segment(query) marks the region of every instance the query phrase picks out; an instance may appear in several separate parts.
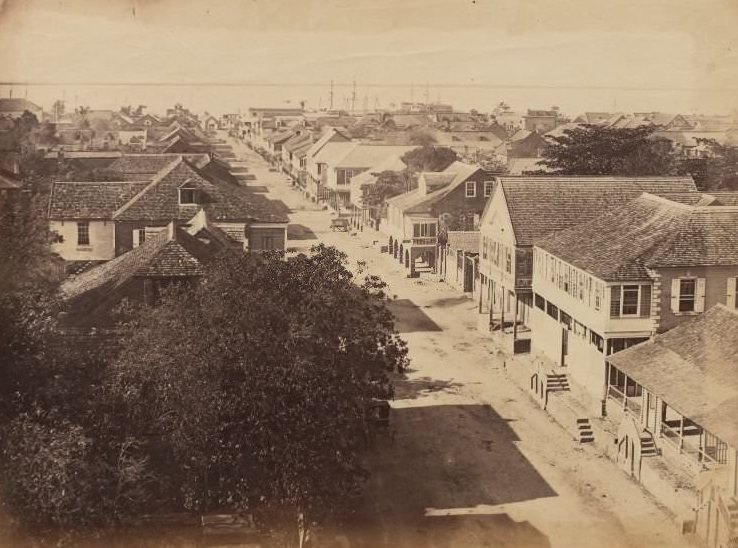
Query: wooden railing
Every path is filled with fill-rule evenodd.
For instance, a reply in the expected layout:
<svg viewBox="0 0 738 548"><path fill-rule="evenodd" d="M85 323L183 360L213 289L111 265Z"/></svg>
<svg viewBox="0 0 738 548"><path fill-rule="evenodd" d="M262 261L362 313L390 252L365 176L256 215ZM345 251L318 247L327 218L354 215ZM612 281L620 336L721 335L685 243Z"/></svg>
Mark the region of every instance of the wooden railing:
<svg viewBox="0 0 738 548"><path fill-rule="evenodd" d="M437 237L413 237L412 240L412 244L418 246L435 246L437 242Z"/></svg>
<svg viewBox="0 0 738 548"><path fill-rule="evenodd" d="M681 431L668 425L666 422L661 422L661 437L672 445L680 454L684 454L693 459L696 463L701 464L705 469L722 463L714 457L716 456L711 455L707 448L691 442L690 438L699 434L691 433L686 435ZM693 428L692 423L688 427Z"/></svg>

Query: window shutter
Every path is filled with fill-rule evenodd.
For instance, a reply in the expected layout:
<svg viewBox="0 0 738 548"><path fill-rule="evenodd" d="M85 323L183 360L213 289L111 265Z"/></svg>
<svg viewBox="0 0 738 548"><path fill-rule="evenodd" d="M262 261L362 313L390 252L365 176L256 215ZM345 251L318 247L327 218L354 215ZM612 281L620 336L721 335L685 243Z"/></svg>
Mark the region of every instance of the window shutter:
<svg viewBox="0 0 738 548"><path fill-rule="evenodd" d="M671 308L672 312L677 313L679 312L679 301L680 279L675 277L671 282Z"/></svg>
<svg viewBox="0 0 738 548"><path fill-rule="evenodd" d="M139 229L134 229L133 232L133 247L135 248L139 246L141 244L140 239L140 233Z"/></svg>
<svg viewBox="0 0 738 548"><path fill-rule="evenodd" d="M734 277L728 277L727 280L726 306L731 309L734 309L736 306L736 285L738 278Z"/></svg>
<svg viewBox="0 0 738 548"><path fill-rule="evenodd" d="M611 286L610 311L610 318L616 318L620 316L621 289L621 286Z"/></svg>
<svg viewBox="0 0 738 548"><path fill-rule="evenodd" d="M696 284L695 307L695 312L703 312L705 304L705 278L698 278Z"/></svg>
<svg viewBox="0 0 738 548"><path fill-rule="evenodd" d="M650 317L651 313L651 285L641 285L641 294L640 313L641 317Z"/></svg>

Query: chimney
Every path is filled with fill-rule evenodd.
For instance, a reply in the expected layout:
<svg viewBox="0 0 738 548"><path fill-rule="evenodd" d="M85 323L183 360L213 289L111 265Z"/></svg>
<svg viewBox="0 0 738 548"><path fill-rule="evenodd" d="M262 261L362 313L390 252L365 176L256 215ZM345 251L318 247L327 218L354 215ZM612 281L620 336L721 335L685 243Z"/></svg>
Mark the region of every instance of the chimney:
<svg viewBox="0 0 738 548"><path fill-rule="evenodd" d="M175 221L173 220L168 224L167 229L167 239L171 241L175 241L177 240L176 233L176 228Z"/></svg>

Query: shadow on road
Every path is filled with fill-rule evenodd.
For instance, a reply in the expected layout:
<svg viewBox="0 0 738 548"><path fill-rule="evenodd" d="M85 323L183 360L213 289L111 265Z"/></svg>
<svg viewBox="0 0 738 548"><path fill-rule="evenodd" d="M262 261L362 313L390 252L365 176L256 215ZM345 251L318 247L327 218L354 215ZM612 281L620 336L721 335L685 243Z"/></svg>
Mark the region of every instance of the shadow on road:
<svg viewBox="0 0 738 548"><path fill-rule="evenodd" d="M351 538L352 546L442 547L471 546L548 548L550 544L546 536L526 521L515 522L503 505L521 504L558 495L536 469L518 449L516 443L519 439L506 418L502 417L488 404L415 406L393 408L392 420L396 433L395 442L373 448L367 463L371 473L367 486L366 504L360 515L361 539ZM371 544L385 538L389 543Z"/></svg>
<svg viewBox="0 0 738 548"><path fill-rule="evenodd" d="M308 240L317 239L317 236L314 231L305 225L299 224L289 224L287 228L287 240Z"/></svg>
<svg viewBox="0 0 738 548"><path fill-rule="evenodd" d="M437 299L433 301L424 307L431 308L442 308L451 307L464 304L474 304L468 297L464 296L459 296L457 297L451 297L447 298Z"/></svg>
<svg viewBox="0 0 738 548"><path fill-rule="evenodd" d="M396 323L395 327L401 333L424 332L438 332L442 331L441 327L436 324L426 313L412 301L408 299L398 299L388 303L388 307L395 317Z"/></svg>
<svg viewBox="0 0 738 548"><path fill-rule="evenodd" d="M429 377L422 377L413 379L400 379L394 381L395 395L395 400L416 399L434 393L448 393L455 394L465 384L447 380L432 379Z"/></svg>

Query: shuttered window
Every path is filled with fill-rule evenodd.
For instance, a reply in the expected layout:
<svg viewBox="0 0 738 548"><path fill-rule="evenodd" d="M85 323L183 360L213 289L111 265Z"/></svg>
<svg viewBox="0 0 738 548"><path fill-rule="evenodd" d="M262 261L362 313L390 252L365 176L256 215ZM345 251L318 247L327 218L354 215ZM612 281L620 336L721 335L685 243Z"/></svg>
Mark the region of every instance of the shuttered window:
<svg viewBox="0 0 738 548"><path fill-rule="evenodd" d="M640 308L640 317L650 317L651 313L651 285L641 285Z"/></svg>
<svg viewBox="0 0 738 548"><path fill-rule="evenodd" d="M621 286L611 286L610 312L610 318L616 318L620 316L621 298Z"/></svg>
<svg viewBox="0 0 738 548"><path fill-rule="evenodd" d="M736 308L736 295L738 287L738 277L728 277L727 280L726 305L730 309Z"/></svg>

